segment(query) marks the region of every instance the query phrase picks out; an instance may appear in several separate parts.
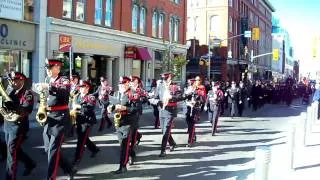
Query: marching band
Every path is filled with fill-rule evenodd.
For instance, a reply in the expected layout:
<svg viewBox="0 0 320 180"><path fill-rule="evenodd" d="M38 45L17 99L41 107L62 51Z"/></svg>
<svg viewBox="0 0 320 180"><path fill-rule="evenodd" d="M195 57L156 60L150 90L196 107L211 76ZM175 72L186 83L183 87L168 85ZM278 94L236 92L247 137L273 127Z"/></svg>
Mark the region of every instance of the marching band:
<svg viewBox="0 0 320 180"><path fill-rule="evenodd" d="M44 149L48 156L47 180L56 180L58 165L72 180L77 171L76 167L80 162L86 145L90 152L93 159L100 150L90 139L90 132L93 125L97 123L95 110L97 102L102 110L99 131L103 130L106 122L108 128L114 125L120 146L119 168L112 173L119 174L127 172L127 164L132 165L138 160L136 154L136 147L143 135L139 132L139 120L142 114L143 104L147 103L153 107L155 120L154 125L155 130L161 126L162 138L159 157L165 157L167 144L170 144L170 151L174 151L178 146L171 133L178 111L178 103L185 102L186 109L185 113L188 132L187 147L194 147L196 140L196 124L200 119L200 111L205 110L208 114L208 119L212 125L212 137L217 132L218 120L226 108L230 107L231 117L236 116L236 107L240 116L242 116L245 100L252 103L254 110L258 108L257 100L262 99L261 95L256 94L256 88L261 88L258 83L254 86L252 96L242 81L237 88L236 83L232 81L231 86L213 82L209 91L202 83L202 79L198 76L193 79L189 79L187 87L183 90L173 81L174 74L170 72L161 74L161 80L153 81L149 92L143 88L141 79L137 76L121 77L119 81L119 90L115 91L109 86L105 77L100 78L101 85L91 94L93 86L90 82L81 80L79 74L73 74L68 78L60 75L62 62L55 59L46 60L46 69L47 77L45 83L40 83L36 85L40 98L40 102L36 119L43 128ZM0 90L1 102L0 113L4 123L5 142L0 142L1 155L5 147L7 151L7 158L6 179L15 180L17 171L17 160L21 160L25 164L24 176L28 176L37 165L22 149L21 145L26 139L29 128L29 122L28 115L32 112L34 104L33 92L25 87L26 76L18 72L12 72L4 77L0 83ZM75 128L77 133L77 145L72 164L63 154L61 148L65 135L72 135ZM10 84L4 90L3 80L7 80ZM114 114L113 123L110 117Z"/></svg>

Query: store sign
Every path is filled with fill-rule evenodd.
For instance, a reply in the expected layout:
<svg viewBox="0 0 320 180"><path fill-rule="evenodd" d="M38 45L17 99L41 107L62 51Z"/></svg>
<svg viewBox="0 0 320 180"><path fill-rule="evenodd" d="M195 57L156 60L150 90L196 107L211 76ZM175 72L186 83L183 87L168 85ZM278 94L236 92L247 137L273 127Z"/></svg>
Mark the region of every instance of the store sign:
<svg viewBox="0 0 320 180"><path fill-rule="evenodd" d="M10 21L11 20L0 19L0 48L7 49L27 50L31 50L30 51L35 49L35 26L34 24L18 22Z"/></svg>
<svg viewBox="0 0 320 180"><path fill-rule="evenodd" d="M136 50L137 52L136 47L129 46L131 47L126 47L125 49L125 53L124 58L129 58L136 59L137 55Z"/></svg>
<svg viewBox="0 0 320 180"><path fill-rule="evenodd" d="M18 20L23 20L23 14L24 0L0 0L0 18L4 18Z"/></svg>
<svg viewBox="0 0 320 180"><path fill-rule="evenodd" d="M67 52L69 51L71 46L72 46L72 37L67 35L59 35L59 51L63 52Z"/></svg>

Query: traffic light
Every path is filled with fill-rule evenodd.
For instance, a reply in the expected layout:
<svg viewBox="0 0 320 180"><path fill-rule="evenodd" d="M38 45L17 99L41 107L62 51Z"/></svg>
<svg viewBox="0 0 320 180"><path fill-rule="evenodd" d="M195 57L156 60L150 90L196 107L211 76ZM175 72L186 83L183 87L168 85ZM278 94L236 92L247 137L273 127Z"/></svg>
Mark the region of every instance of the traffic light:
<svg viewBox="0 0 320 180"><path fill-rule="evenodd" d="M252 31L252 40L255 40L256 41L260 39L260 29L258 28L253 28Z"/></svg>
<svg viewBox="0 0 320 180"><path fill-rule="evenodd" d="M273 59L274 61L278 61L279 59L279 49L273 49Z"/></svg>

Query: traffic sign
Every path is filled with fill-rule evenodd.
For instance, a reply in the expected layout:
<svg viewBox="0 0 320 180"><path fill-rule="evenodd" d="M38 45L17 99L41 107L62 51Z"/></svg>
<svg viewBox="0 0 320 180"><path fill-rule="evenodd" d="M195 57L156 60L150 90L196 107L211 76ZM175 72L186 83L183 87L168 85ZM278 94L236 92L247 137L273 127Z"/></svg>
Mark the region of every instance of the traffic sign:
<svg viewBox="0 0 320 180"><path fill-rule="evenodd" d="M273 49L273 59L274 61L278 61L279 57L279 49Z"/></svg>
<svg viewBox="0 0 320 180"><path fill-rule="evenodd" d="M245 31L244 33L244 37L247 38L251 38L252 34L252 32L250 31Z"/></svg>
<svg viewBox="0 0 320 180"><path fill-rule="evenodd" d="M253 28L252 31L252 40L255 40L256 41L260 39L260 29L258 28Z"/></svg>

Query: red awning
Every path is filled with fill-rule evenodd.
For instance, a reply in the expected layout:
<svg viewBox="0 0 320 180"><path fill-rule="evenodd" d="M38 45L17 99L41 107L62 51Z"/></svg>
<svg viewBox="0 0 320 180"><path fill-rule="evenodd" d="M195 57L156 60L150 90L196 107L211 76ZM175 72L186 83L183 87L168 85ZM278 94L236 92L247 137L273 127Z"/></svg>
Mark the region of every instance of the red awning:
<svg viewBox="0 0 320 180"><path fill-rule="evenodd" d="M147 61L152 59L147 49L148 48L143 47L145 48L137 48L137 59L138 59L142 60Z"/></svg>

